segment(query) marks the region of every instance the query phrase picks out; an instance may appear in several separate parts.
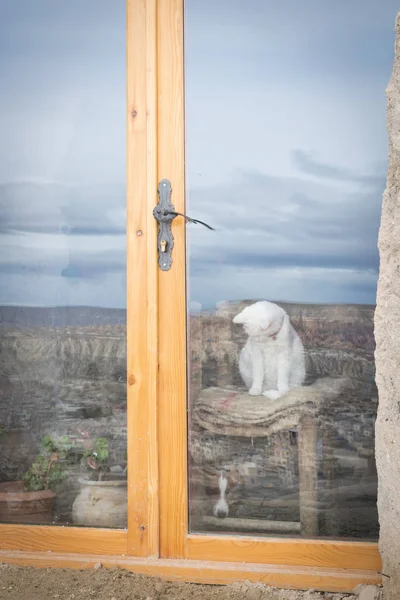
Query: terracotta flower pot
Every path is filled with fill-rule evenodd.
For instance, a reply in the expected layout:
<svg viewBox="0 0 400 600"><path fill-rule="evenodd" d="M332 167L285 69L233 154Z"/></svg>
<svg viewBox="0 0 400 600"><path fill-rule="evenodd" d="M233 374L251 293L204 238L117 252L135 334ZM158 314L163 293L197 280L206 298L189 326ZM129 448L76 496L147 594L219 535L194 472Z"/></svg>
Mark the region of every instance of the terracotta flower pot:
<svg viewBox="0 0 400 600"><path fill-rule="evenodd" d="M55 497L55 493L50 490L24 492L24 481L17 481L15 482L0 483L0 522L27 523L51 523L53 520L53 509Z"/></svg>
<svg viewBox="0 0 400 600"><path fill-rule="evenodd" d="M92 480L80 479L81 489L73 504L72 511L72 519L75 524L85 526L119 528L126 528L127 524L127 479L119 480L91 481Z"/></svg>

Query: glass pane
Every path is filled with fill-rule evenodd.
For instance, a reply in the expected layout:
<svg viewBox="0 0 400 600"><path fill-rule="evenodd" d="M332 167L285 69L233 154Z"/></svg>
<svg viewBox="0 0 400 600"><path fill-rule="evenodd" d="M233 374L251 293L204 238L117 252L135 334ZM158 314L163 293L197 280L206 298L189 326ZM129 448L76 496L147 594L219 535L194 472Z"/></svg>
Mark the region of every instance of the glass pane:
<svg viewBox="0 0 400 600"><path fill-rule="evenodd" d="M374 347L373 324L378 266L377 237L386 168L385 88L390 77L393 49L393 26L398 5L394 0L379 5L373 2L323 3L312 0L279 2L229 0L185 0L186 187L187 213L215 227L215 232L198 225L188 227L188 302L190 531L337 538L376 539L379 531L376 505L377 481L374 457L374 425L377 407L377 391L374 379Z"/></svg>
<svg viewBox="0 0 400 600"><path fill-rule="evenodd" d="M0 522L66 524L124 528L126 524L126 384L125 219L125 0L72 0L63 3L52 0L2 0L0 24L0 67L2 86L0 118L0 212Z"/></svg>

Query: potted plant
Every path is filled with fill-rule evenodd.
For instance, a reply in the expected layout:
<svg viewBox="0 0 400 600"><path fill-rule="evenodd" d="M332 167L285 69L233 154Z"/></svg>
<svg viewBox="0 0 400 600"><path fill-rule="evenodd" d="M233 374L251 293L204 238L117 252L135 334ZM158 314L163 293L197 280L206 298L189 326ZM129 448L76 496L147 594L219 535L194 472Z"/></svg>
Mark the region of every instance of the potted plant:
<svg viewBox="0 0 400 600"><path fill-rule="evenodd" d="M120 465L110 466L109 440L105 438L99 437L94 440L93 447L85 451L82 460L82 464L88 471L90 475L79 480L81 489L73 504L72 511L72 519L75 524L87 526L123 528L127 526L127 489L126 472L127 468L123 469Z"/></svg>
<svg viewBox="0 0 400 600"><path fill-rule="evenodd" d="M56 495L55 491L68 474L65 466L65 462L70 446L68 438L64 436L55 441L50 435L42 438L41 443L42 451L35 459L29 470L24 473L20 481L7 482L0 484L0 522L35 523L47 523L53 521L53 508Z"/></svg>

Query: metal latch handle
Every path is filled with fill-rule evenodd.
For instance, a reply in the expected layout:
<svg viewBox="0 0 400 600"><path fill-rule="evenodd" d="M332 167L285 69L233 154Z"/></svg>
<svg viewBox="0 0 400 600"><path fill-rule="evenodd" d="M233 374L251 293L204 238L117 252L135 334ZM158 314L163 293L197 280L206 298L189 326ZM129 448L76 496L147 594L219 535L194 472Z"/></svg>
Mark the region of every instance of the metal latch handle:
<svg viewBox="0 0 400 600"><path fill-rule="evenodd" d="M158 204L153 211L153 215L158 223L158 262L161 270L166 271L170 269L172 264L172 252L174 244L174 240L171 229L171 224L174 218L181 215L188 222L202 225L213 231L214 228L200 220L191 218L184 214L176 211L171 201L172 188L169 180L164 179L159 183L158 190Z"/></svg>
<svg viewBox="0 0 400 600"><path fill-rule="evenodd" d="M215 231L215 229L206 223L200 220L196 219L194 219L182 213L175 211L171 211L169 214L176 216L180 216L184 217L186 221L192 223L196 224L200 224L211 230Z"/></svg>

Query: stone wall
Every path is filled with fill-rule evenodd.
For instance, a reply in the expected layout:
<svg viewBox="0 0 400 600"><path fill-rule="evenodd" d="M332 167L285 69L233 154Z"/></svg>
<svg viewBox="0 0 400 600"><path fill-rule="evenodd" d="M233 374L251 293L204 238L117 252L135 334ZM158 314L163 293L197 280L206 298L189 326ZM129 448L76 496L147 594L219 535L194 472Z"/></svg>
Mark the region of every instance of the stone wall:
<svg viewBox="0 0 400 600"><path fill-rule="evenodd" d="M379 240L380 260L380 273L375 321L377 382L379 393L379 407L376 425L376 458L379 482L378 497L378 506L380 525L380 548L383 561L385 600L398 600L400 596L400 444L399 440L400 426L400 371L399 367L400 355L400 12L396 22L396 46L394 66L391 79L387 89L387 122L389 137L389 164L386 190L384 194L382 218Z"/></svg>

